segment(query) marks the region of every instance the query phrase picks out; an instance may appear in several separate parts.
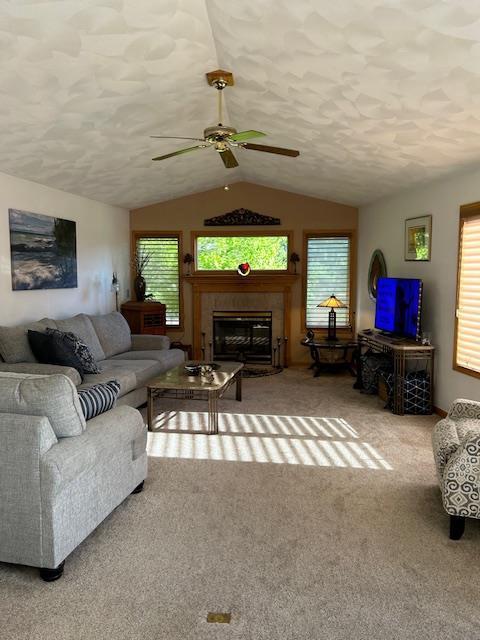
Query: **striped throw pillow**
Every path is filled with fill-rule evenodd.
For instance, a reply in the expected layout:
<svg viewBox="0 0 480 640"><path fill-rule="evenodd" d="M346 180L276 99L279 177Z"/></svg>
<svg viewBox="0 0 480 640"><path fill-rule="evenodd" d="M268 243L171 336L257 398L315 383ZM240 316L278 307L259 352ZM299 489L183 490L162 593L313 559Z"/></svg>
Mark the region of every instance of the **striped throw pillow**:
<svg viewBox="0 0 480 640"><path fill-rule="evenodd" d="M87 421L113 408L120 390L120 385L116 380L112 380L106 383L100 383L87 388L78 390L79 401L84 415Z"/></svg>

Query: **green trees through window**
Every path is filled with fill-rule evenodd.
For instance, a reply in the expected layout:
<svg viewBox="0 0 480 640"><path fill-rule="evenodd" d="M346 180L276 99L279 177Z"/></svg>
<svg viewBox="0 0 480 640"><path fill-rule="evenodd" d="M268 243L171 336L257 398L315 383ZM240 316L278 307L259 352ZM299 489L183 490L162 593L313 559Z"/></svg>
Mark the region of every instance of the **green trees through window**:
<svg viewBox="0 0 480 640"><path fill-rule="evenodd" d="M288 270L288 236L198 236L196 242L197 269L206 271L215 270L219 271L230 270L236 270L240 263L249 262L252 271L273 270Z"/></svg>

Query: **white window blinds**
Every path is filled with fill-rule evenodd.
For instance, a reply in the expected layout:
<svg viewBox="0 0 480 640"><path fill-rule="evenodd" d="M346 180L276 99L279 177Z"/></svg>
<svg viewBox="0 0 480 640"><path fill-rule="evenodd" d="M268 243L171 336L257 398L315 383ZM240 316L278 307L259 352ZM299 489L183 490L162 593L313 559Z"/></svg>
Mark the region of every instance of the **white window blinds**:
<svg viewBox="0 0 480 640"><path fill-rule="evenodd" d="M460 242L459 270L457 301L456 365L480 373L480 215L475 216L462 218Z"/></svg>
<svg viewBox="0 0 480 640"><path fill-rule="evenodd" d="M330 237L307 237L306 294L306 327L311 328L328 327L328 314L330 309L317 307L318 304L333 294L348 307L336 309L336 327L350 327L350 254L351 242L349 236L334 236Z"/></svg>
<svg viewBox="0 0 480 640"><path fill-rule="evenodd" d="M166 304L166 325L180 325L180 297L179 274L179 236L137 237L137 251L140 256L147 254L151 257L144 271L143 276L146 282L146 294L152 294L151 299Z"/></svg>

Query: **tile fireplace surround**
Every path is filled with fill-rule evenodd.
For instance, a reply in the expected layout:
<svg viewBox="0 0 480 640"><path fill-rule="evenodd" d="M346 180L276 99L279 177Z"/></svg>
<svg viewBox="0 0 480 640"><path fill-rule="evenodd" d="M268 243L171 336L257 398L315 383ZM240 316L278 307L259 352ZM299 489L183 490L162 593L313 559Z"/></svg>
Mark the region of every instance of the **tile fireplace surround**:
<svg viewBox="0 0 480 640"><path fill-rule="evenodd" d="M234 311L239 312L252 311L259 312L272 311L272 340L275 345L277 337L283 338L285 336L284 329L284 311L283 294L278 292L270 293L253 293L241 292L236 293L224 292L226 293L203 293L201 303L201 331L205 332L206 352L208 360L210 358L209 349L209 345L213 340L213 311Z"/></svg>
<svg viewBox="0 0 480 640"><path fill-rule="evenodd" d="M206 357L209 357L209 345L213 340L213 311L272 311L272 339L275 344L277 337L286 337L285 361L288 365L290 358L290 336L291 332L290 321L291 287L299 276L292 274L254 275L243 278L242 276L229 274L201 275L184 276L184 281L189 283L193 290L193 324L194 328L193 343L194 358L201 359L202 333L205 332Z"/></svg>

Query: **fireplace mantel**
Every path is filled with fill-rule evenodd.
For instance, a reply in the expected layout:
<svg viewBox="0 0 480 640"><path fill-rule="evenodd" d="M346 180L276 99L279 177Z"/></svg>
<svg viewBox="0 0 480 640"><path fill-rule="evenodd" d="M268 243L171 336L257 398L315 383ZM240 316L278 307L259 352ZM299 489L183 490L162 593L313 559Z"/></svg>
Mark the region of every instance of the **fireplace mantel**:
<svg viewBox="0 0 480 640"><path fill-rule="evenodd" d="M300 274L286 273L266 273L262 274L256 273L245 277L232 273L215 273L197 274L183 277L183 281L192 285L193 303L193 350L195 359L201 359L201 342L202 293L219 293L223 292L234 293L283 293L283 322L286 341L286 365L290 362L291 325L290 321L291 299L291 288L300 278Z"/></svg>
<svg viewBox="0 0 480 640"><path fill-rule="evenodd" d="M183 276L183 281L188 282L194 286L215 287L208 291L223 291L222 287L228 286L228 291L245 290L259 290L264 291L263 287L276 287L273 289L267 289L271 291L280 291L286 286L292 286L298 279L301 275L290 273L264 273L266 274L254 273L244 277L236 273L216 273L198 273L188 276Z"/></svg>

